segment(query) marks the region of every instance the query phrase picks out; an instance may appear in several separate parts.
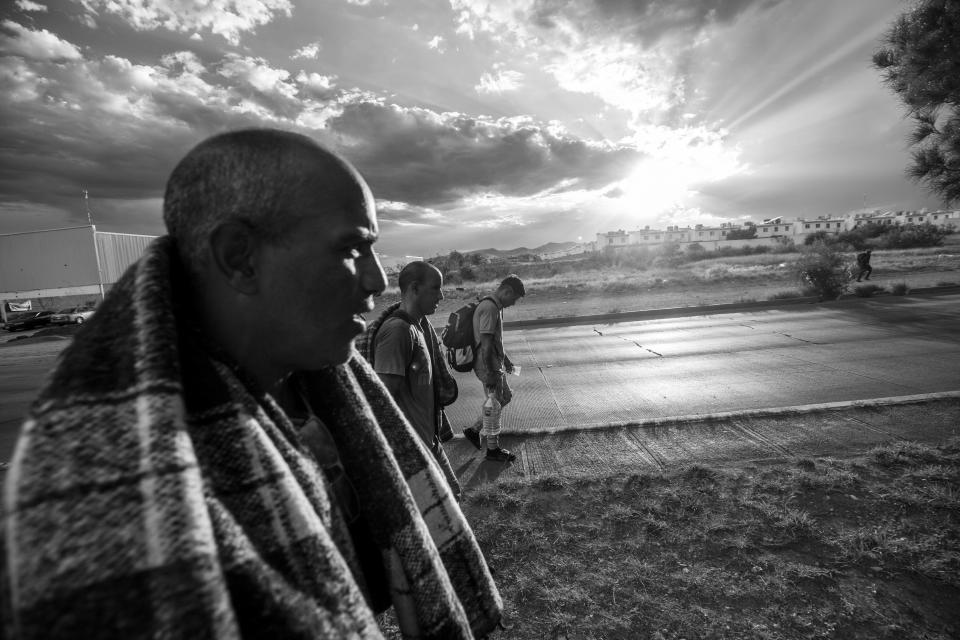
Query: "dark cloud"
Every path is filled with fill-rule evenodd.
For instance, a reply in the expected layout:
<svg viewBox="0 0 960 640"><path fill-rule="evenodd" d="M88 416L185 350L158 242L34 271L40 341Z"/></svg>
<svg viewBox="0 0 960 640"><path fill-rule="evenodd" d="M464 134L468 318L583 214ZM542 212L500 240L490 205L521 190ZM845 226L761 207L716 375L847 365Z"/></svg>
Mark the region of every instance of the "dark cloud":
<svg viewBox="0 0 960 640"><path fill-rule="evenodd" d="M300 75L296 78L258 58L228 55L218 64L206 67L195 55L183 52L164 56L157 66L139 66L117 56L66 63L8 59L7 72L0 76L1 135L18 162L6 164L0 172L0 186L8 200L59 201L87 189L105 199L159 197L172 165L195 143L213 133L227 129L276 125L303 131L342 149L366 175L378 198L419 206L442 206L481 192L523 197L547 190L595 189L622 178L641 156L634 148L610 143L592 143L530 118L492 119L386 105L364 92L337 88L332 77ZM325 111L333 115L327 122L314 118L316 129L309 129L299 117Z"/></svg>
<svg viewBox="0 0 960 640"><path fill-rule="evenodd" d="M209 134L229 128L263 126L263 120L253 115L225 109L220 101L193 95L186 89L172 90L171 86L131 89L129 71L116 63L79 63L72 65L37 64L0 80L0 139L4 139L4 161L0 170L0 191L6 201L31 201L56 205L72 202L84 188L103 199L135 199L161 196L169 172L186 151Z"/></svg>
<svg viewBox="0 0 960 640"><path fill-rule="evenodd" d="M487 120L458 115L439 116L433 112L372 103L349 105L341 115L330 120L329 129L344 142L344 151L365 175L378 197L422 205L450 202L469 194L491 191L510 196L530 195L556 186L565 181L575 181L577 188L594 189L621 178L641 156L632 148L613 145L596 145L553 131L545 125L529 120Z"/></svg>

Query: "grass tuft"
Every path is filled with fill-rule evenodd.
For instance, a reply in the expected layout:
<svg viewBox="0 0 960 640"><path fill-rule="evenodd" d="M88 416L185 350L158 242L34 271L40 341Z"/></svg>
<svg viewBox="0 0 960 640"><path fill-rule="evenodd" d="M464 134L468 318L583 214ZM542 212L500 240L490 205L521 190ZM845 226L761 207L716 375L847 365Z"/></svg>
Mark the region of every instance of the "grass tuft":
<svg viewBox="0 0 960 640"><path fill-rule="evenodd" d="M918 466L922 464L935 462L941 458L940 453L934 448L924 444L909 442L897 442L897 443L876 447L870 450L867 454L873 457L876 462L882 466L890 467L901 466Z"/></svg>
<svg viewBox="0 0 960 640"><path fill-rule="evenodd" d="M556 491L561 490L569 486L570 482L566 478L559 476L547 476L536 479L532 483L532 488L543 491Z"/></svg>
<svg viewBox="0 0 960 640"><path fill-rule="evenodd" d="M769 295L767 299L771 300L792 299L806 296L805 292L798 290L783 290Z"/></svg>
<svg viewBox="0 0 960 640"><path fill-rule="evenodd" d="M680 472L681 477L689 481L696 483L715 483L719 477L719 472L712 468L703 465L695 464L687 467Z"/></svg>
<svg viewBox="0 0 960 640"><path fill-rule="evenodd" d="M910 289L906 282L899 282L892 285L891 290L891 294L897 296L902 296L907 295L910 291Z"/></svg>

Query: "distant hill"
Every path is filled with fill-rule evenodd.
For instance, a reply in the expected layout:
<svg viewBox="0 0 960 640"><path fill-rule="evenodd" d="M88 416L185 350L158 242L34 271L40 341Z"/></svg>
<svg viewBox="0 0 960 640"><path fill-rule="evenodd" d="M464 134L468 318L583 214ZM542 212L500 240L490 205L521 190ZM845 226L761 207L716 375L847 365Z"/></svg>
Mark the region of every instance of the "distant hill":
<svg viewBox="0 0 960 640"><path fill-rule="evenodd" d="M526 247L522 247L506 250L492 248L482 249L466 252L466 254L480 254L493 257L507 258L508 257L526 254L538 254L569 249L579 244L575 242L550 242L545 244L531 249Z"/></svg>
<svg viewBox="0 0 960 640"><path fill-rule="evenodd" d="M561 251L570 249L582 243L572 242L550 242L538 247L533 251L536 253L544 253L556 251Z"/></svg>

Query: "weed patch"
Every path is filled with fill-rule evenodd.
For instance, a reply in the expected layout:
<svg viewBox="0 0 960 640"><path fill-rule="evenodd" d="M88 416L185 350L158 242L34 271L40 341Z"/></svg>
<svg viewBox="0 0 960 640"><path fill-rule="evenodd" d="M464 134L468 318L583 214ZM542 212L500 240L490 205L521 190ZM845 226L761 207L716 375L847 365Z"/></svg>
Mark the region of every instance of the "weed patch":
<svg viewBox="0 0 960 640"><path fill-rule="evenodd" d="M803 297L804 293L799 290L785 290L783 291L776 292L768 296L767 300L795 299L796 298Z"/></svg>
<svg viewBox="0 0 960 640"><path fill-rule="evenodd" d="M856 296L865 298L874 296L885 291L884 287L873 284L869 284L865 285L854 286L853 291Z"/></svg>
<svg viewBox="0 0 960 640"><path fill-rule="evenodd" d="M504 639L583 638L891 638L903 637L950 638L960 634L960 511L960 444L954 441L942 447L900 442L873 449L858 459L804 458L793 463L732 469L696 465L670 472L599 478L551 478L489 486L471 493L463 506L486 556L494 560L495 578L504 597L511 629L500 634Z"/></svg>

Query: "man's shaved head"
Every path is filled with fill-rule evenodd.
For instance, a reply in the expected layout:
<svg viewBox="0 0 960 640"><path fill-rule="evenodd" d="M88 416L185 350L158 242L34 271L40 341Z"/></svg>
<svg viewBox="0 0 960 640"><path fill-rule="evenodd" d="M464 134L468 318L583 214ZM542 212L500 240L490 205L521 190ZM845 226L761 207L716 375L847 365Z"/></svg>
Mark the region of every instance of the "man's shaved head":
<svg viewBox="0 0 960 640"><path fill-rule="evenodd" d="M182 260L191 272L198 273L203 263L211 233L221 224L232 222L247 225L262 239L268 242L280 241L302 213L290 210L308 194L313 202L324 202L332 208L350 206L363 196L365 185L350 165L306 136L286 131L254 129L226 133L209 138L192 149L174 169L168 181L164 199L164 219L168 232L175 240Z"/></svg>
<svg viewBox="0 0 960 640"><path fill-rule="evenodd" d="M410 285L414 283L422 283L426 281L428 277L441 275L440 271L433 265L423 261L413 261L404 266L398 277L398 285L401 293L406 292Z"/></svg>

